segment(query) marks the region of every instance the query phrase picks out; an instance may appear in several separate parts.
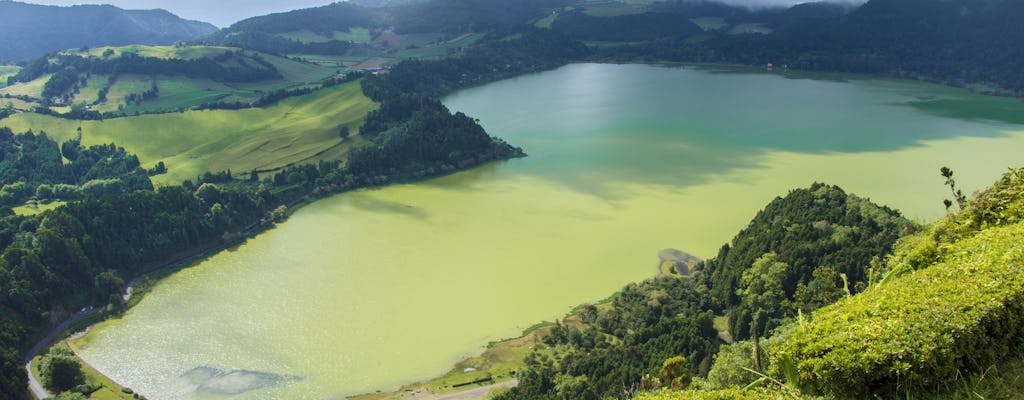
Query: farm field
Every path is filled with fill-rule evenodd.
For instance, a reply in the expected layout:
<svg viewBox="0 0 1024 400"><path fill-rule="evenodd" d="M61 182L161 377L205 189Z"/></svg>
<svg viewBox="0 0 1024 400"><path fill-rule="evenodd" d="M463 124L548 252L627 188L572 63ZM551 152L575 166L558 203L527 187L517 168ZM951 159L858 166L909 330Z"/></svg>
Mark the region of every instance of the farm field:
<svg viewBox="0 0 1024 400"><path fill-rule="evenodd" d="M206 103L223 102L252 102L273 91L316 85L335 74L338 68L245 50L242 54L251 59L259 57L275 67L281 75L280 79L257 82L224 82L206 78L152 74L122 74L111 84L111 74L83 75L84 85L79 88L71 103L89 105L90 109L102 113L121 112L125 114L171 112L190 109ZM146 57L190 60L216 56L240 49L210 46L192 46L186 47L133 45L120 47L101 47L83 51L70 51L63 53L98 58L118 57L130 53ZM23 96L40 99L43 88L52 74L47 74L30 82L17 84L9 87L0 86L0 95ZM131 95L140 95L153 89L154 84L160 94L156 98L128 100ZM0 74L6 84L6 75L16 73L15 67L0 67ZM104 88L108 88L104 101L98 102L98 96ZM55 112L65 112L71 109L64 107L51 107Z"/></svg>
<svg viewBox="0 0 1024 400"><path fill-rule="evenodd" d="M144 166L150 169L162 160L170 172L154 177L155 184L170 184L193 178L208 171L221 171L229 169L241 177L254 169L262 171L275 169L301 162L343 158L351 147L365 141L356 135L343 141L337 136L340 126L349 126L355 133L361 125L367 113L376 108L376 104L362 94L359 81L321 90L311 94L286 99L267 107L238 110L212 110L136 116L95 121L77 121L30 113L21 113L0 121L0 125L9 127L16 132L43 131L59 142L73 138L81 125L84 145L114 143L137 155Z"/></svg>

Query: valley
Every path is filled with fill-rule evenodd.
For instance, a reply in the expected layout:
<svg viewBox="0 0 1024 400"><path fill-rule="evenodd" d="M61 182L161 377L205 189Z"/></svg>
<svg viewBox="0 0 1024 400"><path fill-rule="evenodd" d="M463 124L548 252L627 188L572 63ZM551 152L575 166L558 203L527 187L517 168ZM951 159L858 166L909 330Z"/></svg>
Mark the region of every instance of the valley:
<svg viewBox="0 0 1024 400"><path fill-rule="evenodd" d="M1019 391L1019 289L1011 275L1019 263L1020 159L1024 136L1019 23L1020 3L1004 0L894 0L759 7L679 0L357 0L244 19L221 29L160 10L135 11L106 6L45 7L13 2L0 4L0 64L0 96L0 398L24 399L26 370L58 400L109 399L433 399L462 398L525 399L910 398L1002 398ZM55 326L56 346L38 342L42 352L26 351ZM675 265L665 258L689 253L703 259ZM61 321L88 315L65 333ZM141 295L121 294L133 282Z"/></svg>
<svg viewBox="0 0 1024 400"><path fill-rule="evenodd" d="M789 80L775 75L634 65L576 64L543 74L503 81L457 93L444 100L452 108L479 116L487 130L532 149L530 156L419 183L342 194L301 208L288 222L234 250L168 277L121 319L98 326L76 345L90 363L148 397L206 398L212 394L192 390L185 372L200 366L304 377L298 381L239 394L240 398L332 398L392 388L445 372L460 359L478 353L488 342L515 336L535 322L559 318L582 301L598 301L623 284L654 276L659 250L675 247L708 258L762 206L789 188L827 181L908 212L910 218L928 222L943 215L941 179L918 179L934 175L935 166L954 158L960 182L982 184L1011 164L1023 139L1019 125L949 118L922 112L912 106L920 97L958 99L966 104L987 98L907 82ZM870 125L836 123L851 113L877 115ZM447 386L469 380L458 373L447 376ZM814 100L823 97L842 99L843 107ZM682 221L702 229L683 229L667 221ZM832 127L827 138L817 136L818 126ZM419 331L418 327L441 323L443 329ZM750 135L744 140L728 139L728 135ZM494 371L495 379L508 379L508 374ZM956 154L984 154L973 160ZM516 294L531 286L529 298ZM573 79L590 83L573 87Z"/></svg>

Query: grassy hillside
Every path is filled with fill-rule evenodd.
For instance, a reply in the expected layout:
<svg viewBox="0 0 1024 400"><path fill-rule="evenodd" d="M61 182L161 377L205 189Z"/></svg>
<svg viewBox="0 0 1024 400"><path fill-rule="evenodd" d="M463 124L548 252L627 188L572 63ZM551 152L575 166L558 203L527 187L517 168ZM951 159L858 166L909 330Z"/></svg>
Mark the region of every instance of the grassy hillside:
<svg viewBox="0 0 1024 400"><path fill-rule="evenodd" d="M59 99L51 109L61 114L72 110L68 106L74 105L104 114L133 115L137 113L158 113L192 109L203 104L223 102L251 103L272 92L316 85L335 74L338 68L330 67L252 51L241 51L235 48L211 46L159 46L131 45L119 47L101 47L84 50L64 51L48 60L50 64L73 61L79 64L97 63L117 60L128 55L155 60L184 60L191 61L214 60L223 67L247 69L272 68L277 72L277 78L254 81L235 81L200 76L172 75L160 70L113 73L107 72L90 72L87 66L78 65L78 82L70 93ZM45 73L37 78L0 88L0 95L20 96L28 103L19 108L27 110L55 99L44 99L44 90L54 73ZM8 76L14 76L18 70L5 67L0 73L5 84ZM156 87L156 96L144 95Z"/></svg>
<svg viewBox="0 0 1024 400"><path fill-rule="evenodd" d="M911 399L982 398L1018 398L1024 387L1024 371L1021 360L1024 353L1024 285L1020 278L1024 266L1024 170L1012 169L991 187L967 202L963 209L927 227L923 232L900 239L894 254L875 266L870 287L860 294L844 298L777 330L772 339L762 341L769 377L756 386L769 390L738 391L757 377L748 373L745 380L723 379L724 374L740 377L735 372L754 368L751 343L733 346L718 359L707 379L698 381L696 391L648 393L640 398L647 400L750 398L755 399L792 398L906 398ZM746 354L734 350L746 347Z"/></svg>
<svg viewBox="0 0 1024 400"><path fill-rule="evenodd" d="M4 88L7 84L7 78L11 76L16 75L21 68L17 66L0 65L0 88Z"/></svg>
<svg viewBox="0 0 1024 400"><path fill-rule="evenodd" d="M251 171L276 169L296 162L342 158L353 145L363 142L357 135L342 142L338 135L340 126L347 125L355 132L369 111L376 109L377 105L362 94L359 81L320 90L311 94L287 99L265 108L236 110L189 111L182 113L146 115L97 121L77 121L30 113L18 114L0 121L0 126L6 126L17 132L29 130L42 131L59 141L72 139L80 126L84 145L114 142L137 155L145 167L150 168L160 161L166 162L169 174L153 177L157 184L178 183L209 171L231 170L240 175Z"/></svg>

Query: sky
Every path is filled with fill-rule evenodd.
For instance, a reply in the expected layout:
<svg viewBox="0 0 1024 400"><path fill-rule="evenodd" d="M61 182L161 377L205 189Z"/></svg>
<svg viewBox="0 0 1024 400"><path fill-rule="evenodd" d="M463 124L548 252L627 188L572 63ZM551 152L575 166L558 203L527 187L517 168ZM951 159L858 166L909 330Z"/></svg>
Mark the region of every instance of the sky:
<svg viewBox="0 0 1024 400"><path fill-rule="evenodd" d="M161 8L169 11L183 18L209 22L221 28L246 18L278 12L283 12L296 9L313 7L332 3L332 0L86 0L20 0L29 3L65 6L79 4L111 4L124 9L150 9ZM754 6L789 5L806 2L810 0L718 0L725 3ZM835 0L846 2L863 2L863 0Z"/></svg>

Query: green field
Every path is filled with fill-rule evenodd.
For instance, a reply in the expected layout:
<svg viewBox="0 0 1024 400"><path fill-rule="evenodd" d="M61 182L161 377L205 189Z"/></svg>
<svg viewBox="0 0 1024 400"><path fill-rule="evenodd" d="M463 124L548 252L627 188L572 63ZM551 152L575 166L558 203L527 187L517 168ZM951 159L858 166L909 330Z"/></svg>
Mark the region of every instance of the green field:
<svg viewBox="0 0 1024 400"><path fill-rule="evenodd" d="M333 40L340 41L345 41L355 43L368 43L373 40L369 29L365 28L352 28L348 31L334 31L331 36L327 36L308 30L302 30L278 34L277 36L303 43L321 43Z"/></svg>
<svg viewBox="0 0 1024 400"><path fill-rule="evenodd" d="M93 103L97 100L99 93L107 84L109 79L109 75L93 75L89 77L85 86L79 88L79 92L75 96L73 100L75 104L83 103L88 105Z"/></svg>
<svg viewBox="0 0 1024 400"><path fill-rule="evenodd" d="M0 89L6 86L8 76L9 77L15 75L20 71L21 67L15 66L0 65Z"/></svg>
<svg viewBox="0 0 1024 400"><path fill-rule="evenodd" d="M16 109L23 110L29 110L38 105L38 103L31 102L27 102L19 99L11 98L0 98L0 109L8 106L12 106Z"/></svg>
<svg viewBox="0 0 1024 400"><path fill-rule="evenodd" d="M740 24L736 26L729 30L728 34L732 35L745 34L769 34L773 32L771 28L759 23L749 23L747 24Z"/></svg>
<svg viewBox="0 0 1024 400"><path fill-rule="evenodd" d="M65 204L65 202L59 201L50 202L41 204L35 203L30 203L17 207L13 208L14 213L18 215L37 215L49 210L55 209Z"/></svg>
<svg viewBox="0 0 1024 400"><path fill-rule="evenodd" d="M724 18L716 17L705 17L701 18L693 18L689 20L705 31L714 31L721 30L728 27L729 25Z"/></svg>
<svg viewBox="0 0 1024 400"><path fill-rule="evenodd" d="M84 145L115 143L136 154L147 169L164 160L170 172L153 178L156 184L170 184L193 178L205 172L230 169L241 176L254 169L269 170L300 162L343 158L351 146L365 142L358 135L343 142L338 137L339 126L347 125L356 130L361 125L366 113L376 108L376 104L362 94L360 84L354 82L283 100L269 107L239 110L212 110L118 118L101 121L76 121L29 113L18 114L0 121L0 125L9 127L19 133L27 130L44 131L59 142L75 137L78 126L82 127Z"/></svg>
<svg viewBox="0 0 1024 400"><path fill-rule="evenodd" d="M23 96L28 96L34 98L40 98L42 91L45 84L53 74L46 74L37 79L30 82L17 84L0 89L0 95Z"/></svg>
<svg viewBox="0 0 1024 400"><path fill-rule="evenodd" d="M132 53L144 57L160 58L169 59L175 58L184 59L196 59L216 56L229 51L236 51L236 48L211 46L189 46L185 47L163 46L135 45L115 47L99 47L90 49L86 51L67 51L63 54L73 54L92 57L102 58L104 53L109 50L113 51L112 57L119 57L123 54L128 53Z"/></svg>
<svg viewBox="0 0 1024 400"><path fill-rule="evenodd" d="M214 102L252 102L273 91L303 87L318 84L335 73L338 66L326 66L293 60L288 58L244 50L243 55L250 58L258 56L273 65L281 74L283 78L254 83L220 82L209 79L174 76L135 74L122 74L110 88L105 101L90 108L101 113L122 111L127 115L138 113L172 112ZM230 51L240 51L236 48L204 46L176 47L167 46L127 46L123 47L102 47L84 51L70 51L65 54L76 54L102 58L104 52L114 51L114 58L129 52L146 57L193 59L215 56ZM80 88L72 102L91 105L96 101L99 93L108 83L109 75L95 75L88 78L86 86ZM45 75L33 81L0 89L0 95L40 97L42 90L51 75ZM159 97L138 104L126 102L126 97L133 94L141 94L151 89L155 82L159 90ZM15 72L17 67L0 67L0 75ZM53 107L54 112L67 112L69 108ZM16 108L26 109L30 108L14 104Z"/></svg>
<svg viewBox="0 0 1024 400"><path fill-rule="evenodd" d="M346 41L357 43L370 43L373 39L369 29L365 28L350 28L349 32L335 32L333 40Z"/></svg>

